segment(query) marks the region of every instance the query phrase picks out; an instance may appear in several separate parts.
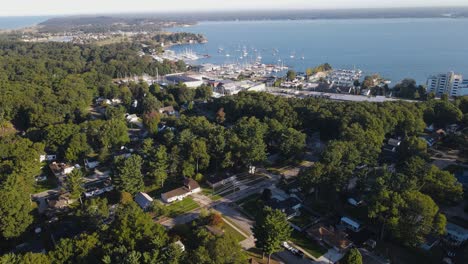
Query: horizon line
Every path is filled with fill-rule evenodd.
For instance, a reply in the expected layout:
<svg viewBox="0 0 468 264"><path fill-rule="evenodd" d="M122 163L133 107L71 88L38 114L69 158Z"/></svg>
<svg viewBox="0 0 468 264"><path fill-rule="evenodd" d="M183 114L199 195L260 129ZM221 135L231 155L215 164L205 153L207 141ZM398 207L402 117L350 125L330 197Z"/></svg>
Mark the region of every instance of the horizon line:
<svg viewBox="0 0 468 264"><path fill-rule="evenodd" d="M313 11L344 11L348 10L352 11L365 10L385 10L424 9L453 8L464 8L468 9L468 4L462 6L458 5L446 6L417 6L381 7L355 7L339 8L341 7L333 8L307 8L303 9L299 8L281 8L251 9L253 8L245 9L239 9L231 10L223 9L201 10L180 10L152 11L142 11L122 12L116 11L89 13L66 13L36 14L5 15L0 15L0 18L15 17L62 17L85 16L89 16L112 15L116 16L129 15L145 15L156 14L160 15L177 14L201 14L224 13L249 12L291 12L298 11L302 12Z"/></svg>

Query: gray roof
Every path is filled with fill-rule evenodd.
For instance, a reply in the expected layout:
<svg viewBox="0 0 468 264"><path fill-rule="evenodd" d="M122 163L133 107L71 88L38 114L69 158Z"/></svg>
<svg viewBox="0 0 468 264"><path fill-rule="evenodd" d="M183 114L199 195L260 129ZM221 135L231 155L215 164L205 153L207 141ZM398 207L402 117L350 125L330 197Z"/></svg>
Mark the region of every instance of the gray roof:
<svg viewBox="0 0 468 264"><path fill-rule="evenodd" d="M138 192L135 197L135 201L142 209L146 209L147 208L152 204L153 200L148 194L142 192Z"/></svg>

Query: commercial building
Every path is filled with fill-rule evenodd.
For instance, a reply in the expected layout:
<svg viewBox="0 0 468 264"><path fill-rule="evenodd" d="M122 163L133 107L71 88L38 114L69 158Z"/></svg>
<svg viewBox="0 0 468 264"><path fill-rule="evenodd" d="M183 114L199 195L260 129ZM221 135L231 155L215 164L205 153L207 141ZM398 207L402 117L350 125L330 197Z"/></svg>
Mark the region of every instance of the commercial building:
<svg viewBox="0 0 468 264"><path fill-rule="evenodd" d="M463 75L452 72L430 76L427 80L427 92L433 93L437 96L442 96L440 95L446 94L451 97L468 95L468 80L463 80Z"/></svg>
<svg viewBox="0 0 468 264"><path fill-rule="evenodd" d="M253 91L258 92L265 91L266 87L265 83L259 83L248 80L240 81L229 81L225 80L227 81L223 81L217 85L214 89L214 96L217 97L228 95L234 95L242 91Z"/></svg>
<svg viewBox="0 0 468 264"><path fill-rule="evenodd" d="M168 84L172 84L175 85L180 83L184 84L189 88L196 88L200 86L204 83L203 80L201 76L191 76L184 74L174 74L170 75L166 75L165 78Z"/></svg>

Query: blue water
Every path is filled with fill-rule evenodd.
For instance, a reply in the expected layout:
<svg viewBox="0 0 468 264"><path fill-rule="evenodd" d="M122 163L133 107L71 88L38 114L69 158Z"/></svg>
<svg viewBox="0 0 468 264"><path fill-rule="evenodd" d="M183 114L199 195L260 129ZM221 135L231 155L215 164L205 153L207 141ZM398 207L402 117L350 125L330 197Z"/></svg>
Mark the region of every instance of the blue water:
<svg viewBox="0 0 468 264"><path fill-rule="evenodd" d="M25 27L32 26L45 21L52 17L46 16L14 16L12 17L0 17L0 29L17 29Z"/></svg>
<svg viewBox="0 0 468 264"><path fill-rule="evenodd" d="M261 55L263 63L277 64L279 60L298 71L303 71L308 67L327 62L336 68L360 68L366 74L378 73L395 83L409 76L423 84L429 75L441 72L453 71L468 75L468 19L375 19L275 21L204 22L192 27L176 28L171 30L201 33L207 37L209 42L205 44L184 45L173 47L173 50L182 51L188 48L200 54L209 54L211 58L200 59L197 63L227 63L251 61ZM247 58L240 59L244 46L249 52ZM223 48L224 52L218 53L218 48ZM226 52L232 56L226 58ZM274 49L279 50L275 56ZM294 60L289 57L295 55Z"/></svg>

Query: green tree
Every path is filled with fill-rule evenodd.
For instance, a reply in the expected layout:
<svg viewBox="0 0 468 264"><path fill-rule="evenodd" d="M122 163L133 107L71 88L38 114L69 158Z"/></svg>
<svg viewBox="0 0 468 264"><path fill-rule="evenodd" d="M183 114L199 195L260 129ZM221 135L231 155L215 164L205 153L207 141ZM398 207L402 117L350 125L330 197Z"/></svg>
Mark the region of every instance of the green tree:
<svg viewBox="0 0 468 264"><path fill-rule="evenodd" d="M65 153L65 159L70 162L76 162L82 159L92 151L91 147L88 145L87 138L86 134L79 133L72 136L69 144L67 149Z"/></svg>
<svg viewBox="0 0 468 264"><path fill-rule="evenodd" d="M274 210L269 207L265 207L263 214L257 220L252 228L252 231L256 240L255 243L257 248L262 249L262 252L268 255L268 263L270 262L271 254L280 251L282 242L289 240L292 230L292 229L288 222L285 214L279 210Z"/></svg>
<svg viewBox="0 0 468 264"><path fill-rule="evenodd" d="M150 171L151 169L150 174L158 185L162 187L164 184L168 176L167 172L169 167L169 156L168 156L166 147L161 145L156 150L153 156L149 158L150 160L149 165Z"/></svg>
<svg viewBox="0 0 468 264"><path fill-rule="evenodd" d="M83 207L77 210L76 214L82 222L82 224L88 228L92 228L94 229L98 228L102 224L104 220L109 217L109 208L108 203L106 198L98 198L100 197L92 199L87 199L85 202Z"/></svg>
<svg viewBox="0 0 468 264"><path fill-rule="evenodd" d="M278 146L281 154L285 157L289 158L295 156L302 154L303 151L305 147L306 141L306 135L303 133L292 128L289 128L282 131L280 141Z"/></svg>
<svg viewBox="0 0 468 264"><path fill-rule="evenodd" d="M340 262L340 263L343 262L343 264L361 264L363 263L361 254L357 248L353 248L349 250L344 257Z"/></svg>
<svg viewBox="0 0 468 264"><path fill-rule="evenodd" d="M196 173L207 168L209 164L210 158L210 157L207 151L207 148L205 140L200 139L196 139L191 143L189 151L189 159L190 161L195 163Z"/></svg>
<svg viewBox="0 0 468 264"><path fill-rule="evenodd" d="M259 121L257 118L253 117L248 118L244 117L237 122L233 128L234 135L230 136L231 145L236 158L240 164L247 166L262 162L266 160L266 145L264 140L266 133L267 129L267 125Z"/></svg>
<svg viewBox="0 0 468 264"><path fill-rule="evenodd" d="M403 198L406 202L400 210L401 214L401 218L398 224L398 228L395 233L397 237L401 239L406 244L413 246L419 245L425 241L425 237L429 234L434 233L438 235L442 234L445 230L440 228L442 216L441 218L438 207L432 199L428 196L416 191L411 191L403 194Z"/></svg>
<svg viewBox="0 0 468 264"><path fill-rule="evenodd" d="M211 87L206 85L199 86L201 87L196 88L196 91L195 98L199 99L206 100L212 97L213 91L213 90Z"/></svg>
<svg viewBox="0 0 468 264"><path fill-rule="evenodd" d="M291 81L295 80L297 75L295 71L293 70L288 70L287 74L286 75L287 79L290 81Z"/></svg>
<svg viewBox="0 0 468 264"><path fill-rule="evenodd" d="M77 168L75 168L71 173L67 175L66 180L66 187L70 193L70 198L73 199L78 199L85 190L83 186L84 182L83 174L81 170Z"/></svg>
<svg viewBox="0 0 468 264"><path fill-rule="evenodd" d="M461 200L463 196L463 189L462 184L458 182L457 178L451 173L447 171L443 171L435 166L431 166L424 178L421 191L427 194L432 197L436 201L442 203L449 204L453 204Z"/></svg>
<svg viewBox="0 0 468 264"><path fill-rule="evenodd" d="M0 186L0 209L0 234L6 239L16 238L22 234L29 226L33 222L33 218L30 212L32 210L30 198L30 191L24 177L13 174L8 176L8 177Z"/></svg>
<svg viewBox="0 0 468 264"><path fill-rule="evenodd" d="M131 250L149 250L153 249L158 250L165 246L168 238L164 228L160 225L154 222L150 215L143 212L136 203L132 202L121 206L117 209L114 222L112 224L109 236L113 243L122 245Z"/></svg>
<svg viewBox="0 0 468 264"><path fill-rule="evenodd" d="M143 123L150 133L154 135L157 134L158 130L158 126L160 122L160 117L159 112L155 111L151 111L153 112L146 112L143 116Z"/></svg>
<svg viewBox="0 0 468 264"><path fill-rule="evenodd" d="M115 183L118 190L128 192L134 194L142 190L144 186L143 177L142 172L141 174L142 161L141 157L137 155L131 155L129 158L119 157L116 160L115 174L113 179Z"/></svg>

